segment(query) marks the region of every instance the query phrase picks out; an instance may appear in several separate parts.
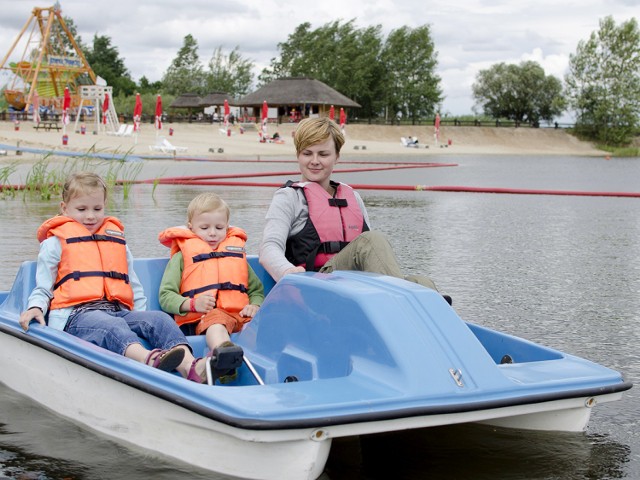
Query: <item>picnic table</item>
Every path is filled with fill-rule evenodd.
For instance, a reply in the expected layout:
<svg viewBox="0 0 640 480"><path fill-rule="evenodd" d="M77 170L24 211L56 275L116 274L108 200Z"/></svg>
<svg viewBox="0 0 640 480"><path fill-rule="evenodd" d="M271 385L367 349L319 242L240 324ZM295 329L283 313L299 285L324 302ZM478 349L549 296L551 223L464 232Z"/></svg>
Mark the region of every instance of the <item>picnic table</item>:
<svg viewBox="0 0 640 480"><path fill-rule="evenodd" d="M34 126L33 128L37 130L41 129L41 128L45 130L45 131L49 131L53 129L60 131L61 129L60 125L56 122L52 121L43 121Z"/></svg>

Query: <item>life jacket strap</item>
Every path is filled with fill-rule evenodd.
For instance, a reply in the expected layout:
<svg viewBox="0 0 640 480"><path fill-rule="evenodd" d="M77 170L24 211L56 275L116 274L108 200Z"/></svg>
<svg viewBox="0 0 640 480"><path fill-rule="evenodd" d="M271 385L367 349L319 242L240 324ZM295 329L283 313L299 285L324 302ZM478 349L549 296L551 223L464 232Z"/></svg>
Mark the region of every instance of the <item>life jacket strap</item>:
<svg viewBox="0 0 640 480"><path fill-rule="evenodd" d="M129 284L129 278L128 274L112 271L107 272L103 271L88 271L82 272L78 271L74 271L66 275L61 279L53 286L53 290L57 289L68 280L78 281L82 278L87 277L98 277L111 278L125 281L125 283Z"/></svg>
<svg viewBox="0 0 640 480"><path fill-rule="evenodd" d="M328 198L328 202L329 206L336 207L347 207L348 203L347 199L341 198L337 198L333 197L329 199Z"/></svg>
<svg viewBox="0 0 640 480"><path fill-rule="evenodd" d="M247 293L248 291L247 286L242 284L234 284L230 282L221 282L223 283L212 284L201 287L187 291L183 292L181 296L193 298L196 295L203 292L211 290L236 290L242 293Z"/></svg>
<svg viewBox="0 0 640 480"><path fill-rule="evenodd" d="M205 253L197 255L191 258L194 263L195 263L212 259L220 258L229 257L243 258L245 256L241 253L235 252L211 252L209 253Z"/></svg>
<svg viewBox="0 0 640 480"><path fill-rule="evenodd" d="M123 244L127 244L125 239L113 236L97 234L92 235L77 237L72 237L65 240L69 244L82 242L93 241L110 241L116 243Z"/></svg>

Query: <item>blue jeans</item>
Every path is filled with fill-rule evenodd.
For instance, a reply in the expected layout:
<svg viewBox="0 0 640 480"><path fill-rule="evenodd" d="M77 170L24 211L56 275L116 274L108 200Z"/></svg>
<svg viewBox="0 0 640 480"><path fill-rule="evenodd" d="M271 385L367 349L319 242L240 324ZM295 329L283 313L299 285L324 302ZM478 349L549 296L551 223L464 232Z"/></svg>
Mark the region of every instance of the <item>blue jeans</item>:
<svg viewBox="0 0 640 480"><path fill-rule="evenodd" d="M131 344L141 343L141 338L145 339L152 348L170 349L178 345L188 345L187 340L173 319L166 313L159 311L130 311L125 309L120 311L90 310L79 313L72 317L65 328L65 332L122 355Z"/></svg>

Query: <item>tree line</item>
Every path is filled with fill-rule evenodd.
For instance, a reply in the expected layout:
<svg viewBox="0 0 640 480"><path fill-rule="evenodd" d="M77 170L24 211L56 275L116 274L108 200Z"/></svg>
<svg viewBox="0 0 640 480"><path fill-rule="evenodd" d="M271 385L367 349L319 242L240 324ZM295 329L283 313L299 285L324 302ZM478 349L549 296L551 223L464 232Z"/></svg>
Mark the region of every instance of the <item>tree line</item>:
<svg viewBox="0 0 640 480"><path fill-rule="evenodd" d="M531 60L515 64L498 63L478 73L472 86L476 112L492 117L537 125L548 122L570 109L576 113L576 131L585 137L610 145L626 145L638 133L640 118L640 32L636 18L617 24L610 15L599 22L599 29L578 44L575 53L571 54L568 71L563 80L545 73L541 65ZM308 76L323 82L361 105L351 116L366 119L383 119L388 122L400 118L416 123L432 117L441 110L443 100L442 81L437 73L438 53L428 24L416 28L402 27L392 31L384 38L381 25L357 28L354 20L345 22L337 20L314 29L308 22L299 25L278 48L278 54L258 76L257 87L283 77ZM133 95L137 92L150 97L158 93L172 97L188 92L204 95L218 90L240 98L248 93L254 83L253 62L243 56L238 46L226 54L219 46L204 64L199 57L197 40L188 34L160 81L152 82L143 76L137 85L132 79L123 59L109 37L96 34L89 46L82 42L71 19L65 19L93 70L113 87L116 105L128 111L133 109Z"/></svg>

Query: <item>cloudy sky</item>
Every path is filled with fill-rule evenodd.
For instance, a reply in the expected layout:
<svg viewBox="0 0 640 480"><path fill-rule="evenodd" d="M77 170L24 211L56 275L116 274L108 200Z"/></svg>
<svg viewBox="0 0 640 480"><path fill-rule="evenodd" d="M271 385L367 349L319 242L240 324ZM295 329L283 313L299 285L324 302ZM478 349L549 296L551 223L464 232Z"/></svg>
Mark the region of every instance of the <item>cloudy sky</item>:
<svg viewBox="0 0 640 480"><path fill-rule="evenodd" d="M381 24L384 36L398 27L430 25L438 56L437 72L441 78L445 97L442 111L454 115L469 114L472 110L471 86L478 71L500 62L515 63L525 60L539 61L546 73L562 78L567 68L569 55L575 52L578 42L598 30L600 20L611 14L618 23L640 15L640 0L458 0L435 2L427 0L278 0L110 0L106 1L60 0L63 16L71 16L84 43L90 43L95 33L111 38L135 81L144 75L151 81L159 80L177 53L188 33L198 42L200 59L206 62L218 46L227 53L237 46L243 57L255 62L256 76L278 54L277 43L285 41L299 24L309 21L314 29L336 20L348 21L354 19L357 29ZM0 0L2 15L0 19L0 56L6 54L35 7L50 7L54 1Z"/></svg>

